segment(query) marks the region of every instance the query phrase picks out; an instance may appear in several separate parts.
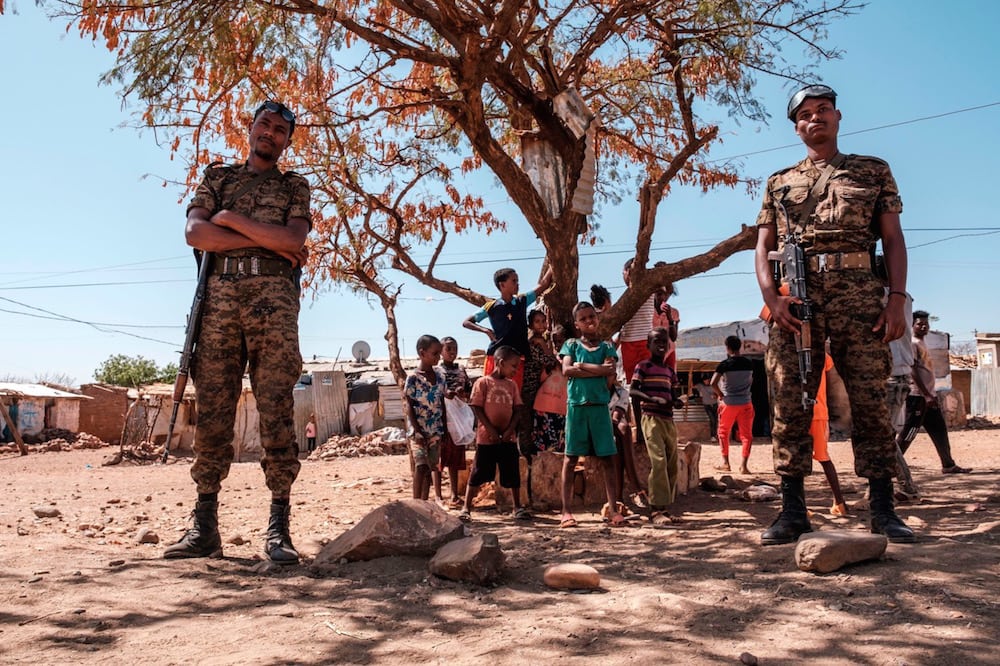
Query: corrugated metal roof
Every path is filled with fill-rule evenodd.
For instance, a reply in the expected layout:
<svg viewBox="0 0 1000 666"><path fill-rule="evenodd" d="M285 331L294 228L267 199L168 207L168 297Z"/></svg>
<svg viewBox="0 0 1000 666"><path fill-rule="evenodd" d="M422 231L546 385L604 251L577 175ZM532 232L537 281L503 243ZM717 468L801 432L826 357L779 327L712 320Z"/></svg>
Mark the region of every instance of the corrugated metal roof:
<svg viewBox="0 0 1000 666"><path fill-rule="evenodd" d="M82 400L88 400L93 399L88 396L63 391L40 384L32 384L0 382L0 394L12 396L20 396L32 398L58 398Z"/></svg>

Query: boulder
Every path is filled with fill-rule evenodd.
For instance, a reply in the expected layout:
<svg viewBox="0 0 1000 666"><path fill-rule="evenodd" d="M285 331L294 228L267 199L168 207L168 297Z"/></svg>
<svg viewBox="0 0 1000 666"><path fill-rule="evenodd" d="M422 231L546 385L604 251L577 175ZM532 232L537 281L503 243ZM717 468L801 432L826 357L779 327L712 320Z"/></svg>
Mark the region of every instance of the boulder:
<svg viewBox="0 0 1000 666"><path fill-rule="evenodd" d="M580 589L600 589L600 575L597 570L587 565L572 563L551 565L545 569L543 576L544 583L548 586L557 589L575 590Z"/></svg>
<svg viewBox="0 0 1000 666"><path fill-rule="evenodd" d="M408 499L385 504L371 511L352 528L324 546L314 561L314 567L321 569L330 568L336 565L343 559L349 561L369 560L389 556L430 556L444 544L465 537L464 524L456 517L429 501Z"/></svg>
<svg viewBox="0 0 1000 666"><path fill-rule="evenodd" d="M496 579L502 571L505 557L495 534L481 534L448 542L438 550L430 561L429 568L434 575L451 580L468 582L484 585Z"/></svg>
<svg viewBox="0 0 1000 666"><path fill-rule="evenodd" d="M829 573L851 564L880 558L887 548L888 540L884 535L856 532L832 531L822 531L805 534L799 538L795 551L795 560L799 570L821 573Z"/></svg>

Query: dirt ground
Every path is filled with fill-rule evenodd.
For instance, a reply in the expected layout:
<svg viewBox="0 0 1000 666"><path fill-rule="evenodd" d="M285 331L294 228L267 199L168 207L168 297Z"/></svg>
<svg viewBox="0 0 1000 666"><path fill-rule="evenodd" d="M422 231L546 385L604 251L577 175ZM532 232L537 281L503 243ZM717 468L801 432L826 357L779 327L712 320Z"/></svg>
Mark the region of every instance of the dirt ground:
<svg viewBox="0 0 1000 666"><path fill-rule="evenodd" d="M798 571L792 545L760 548L759 533L777 515L775 504L749 504L723 494L694 491L676 503L686 523L666 529L643 527L609 530L593 511L579 510L580 528L558 529L556 513L545 513L526 526L490 510L477 513L471 529L496 533L508 557L505 576L488 589L429 576L426 558L401 557L341 565L332 575L318 576L307 566L322 544L343 532L375 506L410 495L407 460L404 456L304 462L293 496L292 532L304 564L275 572L262 565L259 553L269 504L258 465L235 464L220 499L225 559L165 561L159 555L186 527L194 496L187 460L162 465L101 467L113 449L2 456L0 466L7 499L0 508L0 661L5 663L226 664L433 663L579 663L596 658L605 663L738 663L745 652L767 665L810 661L826 664L995 664L1000 627L1000 470L997 463L1000 429L952 432L955 459L976 471L969 475L943 476L928 437L921 433L908 456L925 498L898 511L921 535L916 545L890 545L885 558L822 576ZM540 582L547 564L585 562L602 572L602 591L586 594L551 591ZM832 519L830 493L818 470L806 483L815 529L866 530L867 511ZM853 475L849 443L831 441L831 452L853 503L862 500L864 485ZM754 447L750 466L771 483L769 444L761 439ZM38 519L32 508L52 503L61 516ZM715 451L707 444L702 457L703 476L715 461ZM159 535L160 544L138 543L143 527Z"/></svg>

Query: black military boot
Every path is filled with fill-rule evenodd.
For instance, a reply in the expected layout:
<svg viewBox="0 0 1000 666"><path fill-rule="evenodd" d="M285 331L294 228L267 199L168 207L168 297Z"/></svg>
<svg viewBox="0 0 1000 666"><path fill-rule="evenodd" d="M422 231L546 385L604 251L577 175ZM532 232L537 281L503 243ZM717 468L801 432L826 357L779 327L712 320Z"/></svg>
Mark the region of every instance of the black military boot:
<svg viewBox="0 0 1000 666"><path fill-rule="evenodd" d="M265 541L265 553L270 560L278 564L287 565L297 564L299 560L299 555L291 541L289 533L289 526L290 506L287 504L271 503L270 518Z"/></svg>
<svg viewBox="0 0 1000 666"><path fill-rule="evenodd" d="M166 548L164 552L164 559L212 557L222 557L222 545L221 538L218 528L218 501L197 501L193 512L194 524L183 536L178 542Z"/></svg>
<svg viewBox="0 0 1000 666"><path fill-rule="evenodd" d="M869 479L870 492L871 526L871 532L885 535L891 543L912 543L916 541L914 533L898 516L894 510L893 483L890 477L878 479Z"/></svg>
<svg viewBox="0 0 1000 666"><path fill-rule="evenodd" d="M792 543L798 540L801 535L812 531L808 518L804 494L804 478L783 476L781 480L782 508L777 519L768 529L761 534L761 545L774 545Z"/></svg>

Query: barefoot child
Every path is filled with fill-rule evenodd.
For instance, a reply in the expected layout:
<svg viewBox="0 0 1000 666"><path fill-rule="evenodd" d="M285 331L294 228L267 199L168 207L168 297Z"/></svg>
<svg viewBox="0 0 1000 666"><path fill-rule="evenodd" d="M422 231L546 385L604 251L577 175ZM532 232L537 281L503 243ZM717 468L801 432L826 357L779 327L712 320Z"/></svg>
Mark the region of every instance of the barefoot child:
<svg viewBox="0 0 1000 666"><path fill-rule="evenodd" d="M521 363L520 353L512 347L504 345L494 352L494 371L480 378L473 386L470 403L476 413L478 425L476 453L465 496L465 503L459 518L464 521L470 521L473 498L481 485L493 481L499 468L499 486L511 489L515 519L526 520L531 516L520 504L519 454L516 441L519 413L522 407L519 389L513 380Z"/></svg>
<svg viewBox="0 0 1000 666"><path fill-rule="evenodd" d="M641 425L651 465L648 482L651 513L650 518L654 525L666 525L676 521L666 509L675 499L677 485L678 467L677 432L672 417L672 410L681 387L676 374L666 361L666 352L670 342L668 329L659 326L649 332L647 343L652 356L637 363L631 386L630 393L641 401L642 409Z"/></svg>
<svg viewBox="0 0 1000 666"><path fill-rule="evenodd" d="M450 506L456 508L463 504L458 489L458 472L467 468L465 446L457 446L449 436L442 440L440 459L440 469L434 476L436 499L443 504L441 473L447 469L451 491ZM440 367L444 374L446 388L445 399L468 401L471 384L466 370L456 362L458 351L457 341L452 337L445 337L441 339L442 349Z"/></svg>
<svg viewBox="0 0 1000 666"><path fill-rule="evenodd" d="M568 402L565 456L562 471L562 506L561 527L574 527L577 523L570 510L575 467L580 456L594 455L599 458L609 507L616 507L614 480L614 460L617 453L608 406L608 382L616 373L617 354L612 344L599 338L597 312L589 302L580 302L573 309L574 321L579 337L567 340L560 350L563 372L567 379ZM615 527L626 525L625 517L616 509L609 512L608 522Z"/></svg>
<svg viewBox="0 0 1000 666"><path fill-rule="evenodd" d="M431 470L438 465L441 441L447 431L444 403L446 384L443 371L437 367L442 351L442 344L435 336L423 335L418 339L416 347L419 359L418 368L406 378L404 386L404 402L409 428L409 445L413 470L413 498L428 500L431 483Z"/></svg>

